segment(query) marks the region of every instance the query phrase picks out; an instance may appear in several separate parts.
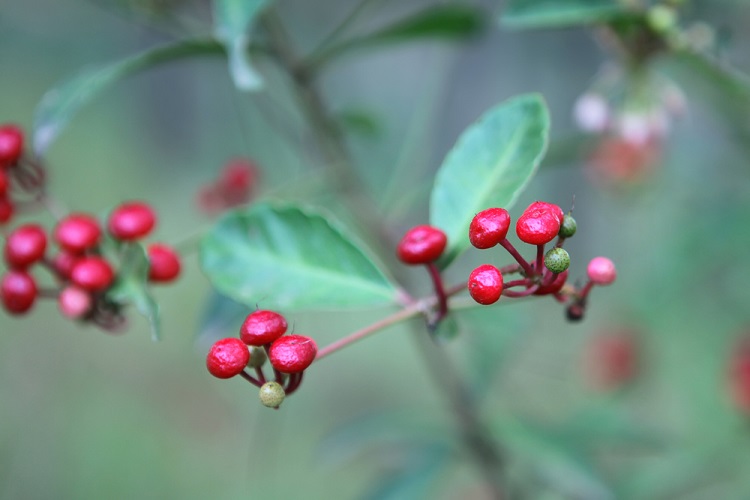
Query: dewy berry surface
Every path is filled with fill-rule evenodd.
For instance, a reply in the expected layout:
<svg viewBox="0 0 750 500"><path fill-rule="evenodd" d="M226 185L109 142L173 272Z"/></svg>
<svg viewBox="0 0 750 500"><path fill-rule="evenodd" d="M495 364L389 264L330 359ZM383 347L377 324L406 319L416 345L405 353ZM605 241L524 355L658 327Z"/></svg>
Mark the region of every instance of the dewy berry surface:
<svg viewBox="0 0 750 500"><path fill-rule="evenodd" d="M169 245L159 243L155 243L148 246L147 251L149 262L149 281L164 283L173 281L179 276L181 269L181 264L179 256L175 250Z"/></svg>
<svg viewBox="0 0 750 500"><path fill-rule="evenodd" d="M101 235L101 230L99 222L93 217L85 214L71 214L61 220L57 225L54 231L54 237L57 243L64 249L73 253L81 253L98 245Z"/></svg>
<svg viewBox="0 0 750 500"><path fill-rule="evenodd" d="M16 269L24 269L42 259L45 253L47 242L45 231L41 226L34 224L27 224L17 228L10 234L6 240L4 248L4 257L9 267Z"/></svg>
<svg viewBox="0 0 750 500"><path fill-rule="evenodd" d="M115 238L126 241L136 240L144 237L148 235L156 224L156 217L154 211L148 204L142 202L135 201L124 203L116 208L110 215L108 221L108 227L109 231Z"/></svg>
<svg viewBox="0 0 750 500"><path fill-rule="evenodd" d="M274 368L284 373L290 374L300 372L306 369L314 360L317 353L317 346L314 340L308 337L300 335L289 335L281 337L273 342L269 350L269 359Z"/></svg>
<svg viewBox="0 0 750 500"><path fill-rule="evenodd" d="M443 252L447 244L447 237L443 231L438 228L427 225L421 225L413 228L406 232L406 233L397 246L397 254L399 259L403 262L410 265L425 264L437 260Z"/></svg>
<svg viewBox="0 0 750 500"><path fill-rule="evenodd" d="M537 210L546 210L552 213L557 216L562 224L565 215L563 211L558 205L547 202L541 201L535 201L527 207L526 211Z"/></svg>
<svg viewBox="0 0 750 500"><path fill-rule="evenodd" d="M240 329L240 338L245 344L253 346L262 346L273 342L286 333L288 326L286 319L281 314L268 310L257 310L247 316Z"/></svg>
<svg viewBox="0 0 750 500"><path fill-rule="evenodd" d="M97 292L102 291L109 287L114 278L114 273L109 263L104 258L94 256L82 258L74 265L71 272L71 281L79 287L92 292Z"/></svg>
<svg viewBox="0 0 750 500"><path fill-rule="evenodd" d="M475 248L482 249L488 249L498 244L505 239L510 226L511 220L510 216L506 210L502 208L489 208L478 213L473 219L470 225L469 232L469 238L471 243Z"/></svg>
<svg viewBox="0 0 750 500"><path fill-rule="evenodd" d="M587 267L587 274L592 283L602 286L611 284L616 280L616 269L614 263L609 259L605 257L596 257L590 261Z"/></svg>
<svg viewBox="0 0 750 500"><path fill-rule="evenodd" d="M249 360L250 354L246 345L240 340L236 338L226 338L215 342L209 351L207 356L206 363L208 371L214 376L221 379L226 379L234 377L243 371Z"/></svg>
<svg viewBox="0 0 750 500"><path fill-rule="evenodd" d="M500 271L496 267L489 264L484 264L473 270L469 277L467 285L471 297L478 303L484 305L488 305L498 301L503 291L503 277Z"/></svg>
<svg viewBox="0 0 750 500"><path fill-rule="evenodd" d="M24 271L11 271L4 274L0 283L0 295L4 308L9 312L13 314L21 314L27 312L34 304L37 294L37 288L36 283L32 276Z"/></svg>
<svg viewBox="0 0 750 500"><path fill-rule="evenodd" d="M562 220L554 210L539 208L535 208L524 212L518 220L516 226L516 233L520 240L526 243L536 245L543 245L553 240L558 234Z"/></svg>
<svg viewBox="0 0 750 500"><path fill-rule="evenodd" d="M9 166L17 163L23 153L24 141L24 135L20 128L14 125L7 124L0 127L0 166Z"/></svg>

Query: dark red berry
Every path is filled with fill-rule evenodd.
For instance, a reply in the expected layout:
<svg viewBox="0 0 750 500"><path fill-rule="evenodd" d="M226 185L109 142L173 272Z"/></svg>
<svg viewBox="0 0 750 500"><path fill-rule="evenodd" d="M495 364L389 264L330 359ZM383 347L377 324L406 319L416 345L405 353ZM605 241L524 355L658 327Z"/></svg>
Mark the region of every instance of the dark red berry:
<svg viewBox="0 0 750 500"><path fill-rule="evenodd" d="M64 288L58 297L58 307L61 313L65 316L72 319L78 319L88 314L91 309L93 303L93 299L90 292L72 285Z"/></svg>
<svg viewBox="0 0 750 500"><path fill-rule="evenodd" d="M15 125L7 124L0 127L0 166L11 166L17 163L23 153L24 141L24 135L21 129Z"/></svg>
<svg viewBox="0 0 750 500"><path fill-rule="evenodd" d="M585 314L585 307L582 303L575 302L567 307L566 312L566 318L571 322L576 322L580 321L584 318Z"/></svg>
<svg viewBox="0 0 750 500"><path fill-rule="evenodd" d="M501 296L503 289L503 277L500 271L495 267L488 264L484 264L473 270L469 277L467 285L471 297L478 303L484 305L488 305L498 301Z"/></svg>
<svg viewBox="0 0 750 500"><path fill-rule="evenodd" d="M95 256L90 257L85 257L79 260L73 267L71 273L71 281L76 285L85 290L96 292L102 291L109 287L114 278L114 273L111 266L105 259Z"/></svg>
<svg viewBox="0 0 750 500"><path fill-rule="evenodd" d="M155 225L156 221L156 217L152 208L146 203L134 201L125 203L116 208L110 215L108 221L108 227L109 231L115 238L126 241L136 240L144 237L149 234Z"/></svg>
<svg viewBox="0 0 750 500"><path fill-rule="evenodd" d="M240 340L236 338L225 338L214 343L208 353L206 363L208 371L214 376L221 379L226 379L234 377L244 370L250 358L250 354L246 345Z"/></svg>
<svg viewBox="0 0 750 500"><path fill-rule="evenodd" d="M403 262L410 265L425 264L437 260L443 252L447 243L447 237L443 231L435 227L427 225L421 225L413 228L406 232L404 236L397 246L397 254L399 259Z"/></svg>
<svg viewBox="0 0 750 500"><path fill-rule="evenodd" d="M82 253L98 245L101 235L101 229L98 220L93 217L86 214L71 214L62 219L57 225L54 231L54 237L58 244L64 249L73 253Z"/></svg>
<svg viewBox="0 0 750 500"><path fill-rule="evenodd" d="M4 248L4 257L9 267L16 269L24 269L42 259L46 250L47 240L44 229L38 225L34 224L27 224L17 228L10 234L6 240Z"/></svg>
<svg viewBox="0 0 750 500"><path fill-rule="evenodd" d="M52 258L52 263L54 268L61 278L68 280L71 276L73 268L77 262L83 258L82 256L62 250Z"/></svg>
<svg viewBox="0 0 750 500"><path fill-rule="evenodd" d="M535 208L533 209L527 209L519 218L516 225L516 232L520 240L526 243L536 245L543 245L553 240L558 234L561 223L561 219L555 211L547 208Z"/></svg>
<svg viewBox="0 0 750 500"><path fill-rule="evenodd" d="M500 208L489 208L478 213L473 219L470 225L469 232L469 238L472 245L479 249L485 249L490 248L498 244L505 239L511 222L511 219L506 209Z"/></svg>
<svg viewBox="0 0 750 500"><path fill-rule="evenodd" d="M271 363L274 368L281 372L289 374L301 372L307 368L314 360L317 354L317 346L314 340L308 337L300 335L283 336L274 341L269 350L269 358Z"/></svg>
<svg viewBox="0 0 750 500"><path fill-rule="evenodd" d="M0 296L4 307L10 314L22 314L28 311L34 304L37 294L37 288L36 283L32 276L24 271L8 271L2 278L0 285Z"/></svg>
<svg viewBox="0 0 750 500"><path fill-rule="evenodd" d="M728 376L729 394L734 404L740 412L746 415L750 415L750 339L742 338L735 347L730 359Z"/></svg>
<svg viewBox="0 0 750 500"><path fill-rule="evenodd" d="M565 215L562 209L558 205L542 201L536 201L527 207L526 211L535 210L546 210L551 212L556 215L562 224L562 222Z"/></svg>
<svg viewBox="0 0 750 500"><path fill-rule="evenodd" d="M222 172L218 184L224 194L226 204L230 206L246 203L251 197L253 188L256 183L256 179L258 175L258 170L256 166L248 160L241 158L236 158L227 163Z"/></svg>
<svg viewBox="0 0 750 500"><path fill-rule="evenodd" d="M159 282L164 283L173 281L179 276L181 269L181 264L179 256L175 250L169 245L159 243L155 243L148 246L147 251L149 262L149 280L153 282Z"/></svg>
<svg viewBox="0 0 750 500"><path fill-rule="evenodd" d="M262 346L275 341L287 331L288 325L286 320L281 314L267 310L257 310L247 316L240 329L240 337L245 344L256 346Z"/></svg>
<svg viewBox="0 0 750 500"><path fill-rule="evenodd" d="M535 295L545 295L558 293L562 289L566 282L568 276L569 270L566 270L561 273L557 274L554 280L550 283L544 286L540 286L534 294Z"/></svg>
<svg viewBox="0 0 750 500"><path fill-rule="evenodd" d="M6 197L0 197L0 225L8 222L12 217L14 213L14 208L12 202Z"/></svg>
<svg viewBox="0 0 750 500"><path fill-rule="evenodd" d="M587 267L587 274L592 283L602 286L608 285L614 282L616 278L616 269L613 262L609 259L605 257L596 257L590 261Z"/></svg>
<svg viewBox="0 0 750 500"><path fill-rule="evenodd" d="M0 170L0 198L6 196L9 189L9 182L8 175L2 170Z"/></svg>

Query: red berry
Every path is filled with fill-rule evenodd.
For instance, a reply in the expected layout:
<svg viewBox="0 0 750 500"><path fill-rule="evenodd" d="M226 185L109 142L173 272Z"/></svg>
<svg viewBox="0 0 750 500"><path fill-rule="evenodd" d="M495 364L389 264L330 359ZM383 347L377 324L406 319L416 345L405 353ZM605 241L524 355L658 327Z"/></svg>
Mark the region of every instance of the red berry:
<svg viewBox="0 0 750 500"><path fill-rule="evenodd" d="M498 301L501 296L503 289L503 277L500 271L495 267L488 264L484 264L473 270L469 277L467 285L471 297L478 303L484 305L488 305Z"/></svg>
<svg viewBox="0 0 750 500"><path fill-rule="evenodd" d="M94 217L86 214L70 214L59 222L54 231L54 238L63 249L73 253L82 253L98 245L101 235L101 231L99 223Z"/></svg>
<svg viewBox="0 0 750 500"><path fill-rule="evenodd" d="M750 340L744 337L735 347L730 359L729 368L729 392L734 404L740 411L746 415L750 415Z"/></svg>
<svg viewBox="0 0 750 500"><path fill-rule="evenodd" d="M272 311L266 310L257 310L248 315L240 329L240 337L245 344L256 346L261 346L273 342L283 335L287 330L288 326L287 322L282 315Z"/></svg>
<svg viewBox="0 0 750 500"><path fill-rule="evenodd" d="M566 270L561 273L557 274L554 280L549 284L545 286L540 286L534 294L535 295L546 295L558 293L562 288L565 284L568 276L569 270Z"/></svg>
<svg viewBox="0 0 750 500"><path fill-rule="evenodd" d="M24 269L43 258L46 249L47 241L46 235L42 227L35 224L27 224L17 228L10 234L6 240L4 248L4 256L9 267L16 269Z"/></svg>
<svg viewBox="0 0 750 500"><path fill-rule="evenodd" d="M108 228L111 234L116 238L121 240L130 241L139 239L148 235L155 225L156 219L153 209L146 203L134 201L121 204L110 214L108 222Z"/></svg>
<svg viewBox="0 0 750 500"><path fill-rule="evenodd" d="M2 170L0 170L0 197L4 197L6 196L9 189L9 182L8 175Z"/></svg>
<svg viewBox="0 0 750 500"><path fill-rule="evenodd" d="M149 262L149 280L153 282L170 282L174 280L179 276L181 268L181 264L179 256L172 247L165 244L155 243L148 246L147 251Z"/></svg>
<svg viewBox="0 0 750 500"><path fill-rule="evenodd" d="M561 223L565 215L563 211L558 205L542 201L536 201L527 207L526 211L533 210L545 210L550 211L554 214L557 216Z"/></svg>
<svg viewBox="0 0 750 500"><path fill-rule="evenodd" d="M587 275L592 283L603 286L608 285L614 282L616 278L616 269L612 261L605 257L596 257L589 262L587 269Z"/></svg>
<svg viewBox="0 0 750 500"><path fill-rule="evenodd" d="M473 219L470 225L469 232L469 238L472 245L479 249L485 249L490 248L498 244L505 239L510 225L511 219L507 211L502 208L489 208L478 213Z"/></svg>
<svg viewBox="0 0 750 500"><path fill-rule="evenodd" d="M308 337L300 335L283 336L274 341L269 350L269 359L274 368L281 372L289 374L301 372L307 368L314 360L317 354L317 346L314 340Z"/></svg>
<svg viewBox="0 0 750 500"><path fill-rule="evenodd" d="M244 195L248 197L252 188L255 183L258 172L257 168L251 161L241 158L231 160L227 163L222 172L219 181L219 185L235 195Z"/></svg>
<svg viewBox="0 0 750 500"><path fill-rule="evenodd" d="M58 307L61 313L65 316L72 319L77 319L86 315L91 309L93 302L92 296L85 290L72 285L64 288L58 297Z"/></svg>
<svg viewBox="0 0 750 500"><path fill-rule="evenodd" d="M12 217L14 213L14 209L13 205L10 200L6 197L0 197L0 224L4 224L8 222Z"/></svg>
<svg viewBox="0 0 750 500"><path fill-rule="evenodd" d="M637 346L634 333L629 330L620 330L599 335L593 339L588 347L585 366L588 370L590 380L596 388L606 390L615 389L632 380L637 372Z"/></svg>
<svg viewBox="0 0 750 500"><path fill-rule="evenodd" d="M0 296L4 307L10 314L21 314L27 312L33 305L37 296L37 288L36 283L32 276L24 271L10 271L2 277L0 284Z"/></svg>
<svg viewBox="0 0 750 500"><path fill-rule="evenodd" d="M447 243L447 237L443 231L432 226L426 225L421 225L413 228L406 232L404 236L397 246L397 254L399 259L403 262L410 265L425 264L437 260L443 252Z"/></svg>
<svg viewBox="0 0 750 500"><path fill-rule="evenodd" d="M236 338L225 338L214 343L208 353L206 363L208 371L214 376L221 379L226 379L234 377L244 370L250 358L250 354L246 345L240 340Z"/></svg>
<svg viewBox="0 0 750 500"><path fill-rule="evenodd" d="M23 151L24 141L24 135L21 129L15 125L7 124L0 127L0 166L11 166L17 163L21 156Z"/></svg>
<svg viewBox="0 0 750 500"><path fill-rule="evenodd" d="M558 234L562 220L555 211L548 208L537 207L532 209L527 209L519 218L516 225L516 232L520 240L526 243L534 245L543 245L553 240Z"/></svg>
<svg viewBox="0 0 750 500"><path fill-rule="evenodd" d="M79 255L68 252L63 250L54 256L52 260L53 267L60 277L66 280L70 279L73 268L77 262L83 258Z"/></svg>
<svg viewBox="0 0 750 500"><path fill-rule="evenodd" d="M111 266L105 259L95 256L90 257L85 257L79 260L73 267L71 273L71 280L74 284L87 291L96 292L102 291L109 287L114 278L114 273Z"/></svg>

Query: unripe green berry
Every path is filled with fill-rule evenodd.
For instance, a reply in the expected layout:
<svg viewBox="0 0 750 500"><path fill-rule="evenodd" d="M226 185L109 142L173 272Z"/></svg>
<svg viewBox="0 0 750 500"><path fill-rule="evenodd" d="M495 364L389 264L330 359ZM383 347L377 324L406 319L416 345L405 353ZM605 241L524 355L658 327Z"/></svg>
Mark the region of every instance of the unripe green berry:
<svg viewBox="0 0 750 500"><path fill-rule="evenodd" d="M259 395L260 400L263 405L270 408L278 408L285 399L285 391L279 383L271 381L266 383L260 388Z"/></svg>
<svg viewBox="0 0 750 500"><path fill-rule="evenodd" d="M574 218L571 215L567 214L563 218L558 235L562 238L569 238L573 236L576 232L577 228L577 224Z"/></svg>
<svg viewBox="0 0 750 500"><path fill-rule="evenodd" d="M650 27L658 33L665 33L675 27L677 19L677 14L673 8L663 5L657 5L650 8L647 13L647 20Z"/></svg>
<svg viewBox="0 0 750 500"><path fill-rule="evenodd" d="M551 249L546 253L544 261L546 268L555 274L559 274L567 270L570 264L570 257L567 251L562 248L556 247Z"/></svg>
<svg viewBox="0 0 750 500"><path fill-rule="evenodd" d="M264 365L267 359L266 351L261 347L253 346L249 346L250 359L247 364L247 368L258 368Z"/></svg>

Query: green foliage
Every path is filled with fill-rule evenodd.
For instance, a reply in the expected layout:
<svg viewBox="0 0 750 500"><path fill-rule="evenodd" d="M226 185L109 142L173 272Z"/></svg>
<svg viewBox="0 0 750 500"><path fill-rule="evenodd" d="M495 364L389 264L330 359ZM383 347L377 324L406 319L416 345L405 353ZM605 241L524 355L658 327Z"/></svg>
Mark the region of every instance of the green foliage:
<svg viewBox="0 0 750 500"><path fill-rule="evenodd" d="M364 307L387 305L396 302L397 289L368 256L346 232L321 214L292 205L259 204L244 212L233 212L222 218L203 239L200 253L202 269L219 291L240 302L252 307L259 303L287 311L298 309Z"/></svg>
<svg viewBox="0 0 750 500"><path fill-rule="evenodd" d="M615 0L511 0L503 12L501 22L506 26L516 28L543 28L562 27L607 22L616 18L626 12L622 2Z"/></svg>
<svg viewBox="0 0 750 500"><path fill-rule="evenodd" d="M107 64L90 67L45 93L35 111L33 131L33 145L36 155L43 155L79 110L85 104L108 86L132 74L169 61L201 55L217 55L223 52L222 47L214 41L194 39L154 48Z"/></svg>
<svg viewBox="0 0 750 500"><path fill-rule="evenodd" d="M251 28L255 20L265 7L269 4L270 0L214 0L212 4L214 17L214 36L227 48L229 70L235 85L239 90L248 91L257 90L263 87L263 81L249 61L249 51L251 36Z"/></svg>
<svg viewBox="0 0 750 500"><path fill-rule="evenodd" d="M466 129L446 157L437 174L430 201L430 223L442 229L448 235L448 247L440 265L445 267L470 245L467 236L470 223L475 214L488 207L510 208L533 176L546 150L549 130L549 117L545 102L540 95L528 94L507 101L487 111L477 122Z"/></svg>

